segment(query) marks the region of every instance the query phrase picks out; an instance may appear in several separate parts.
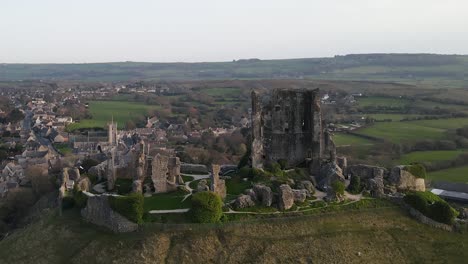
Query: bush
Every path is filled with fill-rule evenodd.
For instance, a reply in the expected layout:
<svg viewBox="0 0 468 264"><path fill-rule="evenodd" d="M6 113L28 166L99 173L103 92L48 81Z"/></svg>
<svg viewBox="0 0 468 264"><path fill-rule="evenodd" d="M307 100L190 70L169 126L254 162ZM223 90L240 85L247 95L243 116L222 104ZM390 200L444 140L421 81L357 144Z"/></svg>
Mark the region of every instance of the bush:
<svg viewBox="0 0 468 264"><path fill-rule="evenodd" d="M220 221L223 214L222 209L223 203L219 195L215 193L211 192L200 192L192 195L192 207L189 213L191 218L193 222L202 223L216 223Z"/></svg>
<svg viewBox="0 0 468 264"><path fill-rule="evenodd" d="M132 221L136 223L141 223L143 215L143 207L144 199L142 194L138 193L134 193L127 196L109 196L109 203L112 209L123 216Z"/></svg>
<svg viewBox="0 0 468 264"><path fill-rule="evenodd" d="M287 165L287 160L285 159L280 159L279 161L278 159L278 164L279 164L281 169L284 170L286 169Z"/></svg>
<svg viewBox="0 0 468 264"><path fill-rule="evenodd" d="M86 172L88 172L89 169L94 166L98 165L100 162L97 160L88 158L83 161L81 165L85 171Z"/></svg>
<svg viewBox="0 0 468 264"><path fill-rule="evenodd" d="M343 182L337 180L335 181L331 184L331 186L332 188L335 193L335 194L344 195L345 186Z"/></svg>
<svg viewBox="0 0 468 264"><path fill-rule="evenodd" d="M68 209L73 208L75 204L75 200L71 197L70 197L66 196L68 197L63 197L62 202L62 209Z"/></svg>
<svg viewBox="0 0 468 264"><path fill-rule="evenodd" d="M86 207L88 198L82 191L78 191L74 190L74 192L73 197L75 206L79 208L83 208Z"/></svg>
<svg viewBox="0 0 468 264"><path fill-rule="evenodd" d="M239 169L244 167L247 166L248 166L250 157L251 155L251 150L249 147L244 155L243 155L238 164L238 167Z"/></svg>
<svg viewBox="0 0 468 264"><path fill-rule="evenodd" d="M25 171L26 177L28 177L31 181L32 188L38 197L56 190L55 182L53 178L48 174L48 170L43 168L44 167L37 165L33 165L35 166L31 166Z"/></svg>
<svg viewBox="0 0 468 264"><path fill-rule="evenodd" d="M430 218L431 218L439 222L449 224L453 224L454 220L457 215L455 211L447 202L443 201L436 201L434 204L430 205L429 210L430 208L429 212Z"/></svg>
<svg viewBox="0 0 468 264"><path fill-rule="evenodd" d="M133 180L131 179L118 178L115 182L115 188L113 189L116 189L118 194L123 195L125 195L131 193L132 191Z"/></svg>
<svg viewBox="0 0 468 264"><path fill-rule="evenodd" d="M361 186L360 177L356 176L352 176L350 182L349 186L348 187L349 192L353 194L356 194L361 192Z"/></svg>
<svg viewBox="0 0 468 264"><path fill-rule="evenodd" d="M413 175L418 178L422 178L425 179L427 175L426 170L424 166L420 164L415 164L411 165L405 166L404 170L408 171L409 172Z"/></svg>
<svg viewBox="0 0 468 264"><path fill-rule="evenodd" d="M282 174L282 172L281 165L279 163L273 162L274 163L270 163L265 166L265 170L272 173L276 175L277 174Z"/></svg>
<svg viewBox="0 0 468 264"><path fill-rule="evenodd" d="M251 170L250 168L245 166L245 167L240 168L239 173L239 174L242 178L246 178L250 177Z"/></svg>
<svg viewBox="0 0 468 264"><path fill-rule="evenodd" d="M272 176L270 172L259 169L254 168L252 169L251 170L251 177L253 181L257 182L266 181L270 180L271 176Z"/></svg>
<svg viewBox="0 0 468 264"><path fill-rule="evenodd" d="M413 192L408 194L404 197L404 201L409 205L419 211L426 216L436 221L447 224L452 224L455 218L458 214L456 210L451 207L447 202L436 195L430 192Z"/></svg>
<svg viewBox="0 0 468 264"><path fill-rule="evenodd" d="M416 209L425 215L427 215L429 210L429 201L420 193L410 193L412 194L407 194L404 198L404 200L407 204Z"/></svg>

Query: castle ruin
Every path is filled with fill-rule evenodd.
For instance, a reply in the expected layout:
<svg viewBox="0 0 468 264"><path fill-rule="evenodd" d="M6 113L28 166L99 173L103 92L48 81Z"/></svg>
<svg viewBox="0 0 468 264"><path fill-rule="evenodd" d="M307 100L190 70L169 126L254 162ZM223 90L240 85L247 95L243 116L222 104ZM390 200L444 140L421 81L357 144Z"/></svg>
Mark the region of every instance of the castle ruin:
<svg viewBox="0 0 468 264"><path fill-rule="evenodd" d="M153 158L152 165L152 173L151 177L154 187L156 193L164 193L173 191L177 190L177 186L184 183L180 174L180 161L178 157L169 157L158 154Z"/></svg>
<svg viewBox="0 0 468 264"><path fill-rule="evenodd" d="M253 167L261 169L267 164L281 161L285 161L288 167L292 167L304 164L310 167L312 174L317 173L320 169L321 164L323 160L332 161L335 157L334 145L328 132L323 126L319 90L297 89L275 89L269 94L252 91L252 148L251 159Z"/></svg>

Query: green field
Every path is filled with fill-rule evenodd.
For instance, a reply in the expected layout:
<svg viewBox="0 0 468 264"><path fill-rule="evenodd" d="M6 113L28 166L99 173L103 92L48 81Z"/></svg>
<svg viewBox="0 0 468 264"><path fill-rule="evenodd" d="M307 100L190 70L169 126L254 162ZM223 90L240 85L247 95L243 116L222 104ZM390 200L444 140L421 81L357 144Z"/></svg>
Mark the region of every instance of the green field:
<svg viewBox="0 0 468 264"><path fill-rule="evenodd" d="M403 99L386 97L363 97L361 98L357 98L357 102L359 106L364 107L371 107L369 106L376 107L380 106L393 107L399 107L397 108L403 107L409 104L410 104L411 101L407 99Z"/></svg>
<svg viewBox="0 0 468 264"><path fill-rule="evenodd" d="M420 117L422 115L408 114L364 114L359 116L360 117L368 117L374 119L378 121L388 120L392 120L393 122L398 121L405 119L412 118Z"/></svg>
<svg viewBox="0 0 468 264"><path fill-rule="evenodd" d="M386 122L376 123L371 126L358 130L357 133L370 136L384 139L396 143L415 141L427 139L442 139L446 137L445 133L449 129L455 129L468 125L468 118L452 118L450 119L428 120L422 120L406 122Z"/></svg>
<svg viewBox="0 0 468 264"><path fill-rule="evenodd" d="M147 105L143 103L120 101L89 101L89 110L92 116L92 119L88 119L82 120L78 123L73 124L68 127L69 130L73 130L83 128L89 128L98 127L105 128L108 122L109 122L113 119L117 123L119 127L123 127L127 121L142 117L149 114L147 112L153 109L158 109L158 106Z"/></svg>
<svg viewBox="0 0 468 264"><path fill-rule="evenodd" d="M424 225L410 218L400 208L378 208L366 210L338 212L300 217L270 219L214 225L192 224L187 225L145 224L138 231L126 234L115 234L82 221L78 211L65 211L62 217L54 215L46 217L10 235L0 242L1 263L51 263L225 263L465 263L468 258L468 235L455 232L447 232Z"/></svg>
<svg viewBox="0 0 468 264"><path fill-rule="evenodd" d="M456 158L461 154L467 151L465 150L443 150L439 151L417 151L406 154L401 157L399 161L399 164L408 164L420 162L428 162L448 160L452 160Z"/></svg>
<svg viewBox="0 0 468 264"><path fill-rule="evenodd" d="M403 108L407 106L433 110L437 108L442 109L463 112L468 112L468 106L464 105L445 103L433 102L433 101L417 99L418 100L412 100L403 98L387 97L379 97L357 97L358 106L363 107L380 107ZM374 118L378 120L387 119L391 119L394 121L398 121L406 117L416 117L419 115L393 114L378 114L364 114L365 116L369 116ZM463 98L450 98L453 100L457 100L459 101ZM465 96L464 94L459 96Z"/></svg>
<svg viewBox="0 0 468 264"><path fill-rule="evenodd" d="M333 140L336 146L351 146L368 145L372 145L373 141L357 136L349 134L337 133L333 135Z"/></svg>
<svg viewBox="0 0 468 264"><path fill-rule="evenodd" d="M468 166L462 166L464 167L459 167L436 171L428 173L428 179L435 181L442 181L468 183Z"/></svg>
<svg viewBox="0 0 468 264"><path fill-rule="evenodd" d="M204 88L200 89L200 92L207 94L211 96L232 97L238 97L239 93L241 92L239 88Z"/></svg>

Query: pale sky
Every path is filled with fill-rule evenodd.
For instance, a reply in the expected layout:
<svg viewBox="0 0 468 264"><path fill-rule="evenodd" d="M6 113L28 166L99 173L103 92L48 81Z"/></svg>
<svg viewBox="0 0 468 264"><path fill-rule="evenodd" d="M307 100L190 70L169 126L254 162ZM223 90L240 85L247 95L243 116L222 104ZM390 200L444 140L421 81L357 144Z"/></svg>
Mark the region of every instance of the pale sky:
<svg viewBox="0 0 468 264"><path fill-rule="evenodd" d="M223 61L245 58L273 59L290 58L323 57L356 53L423 53L468 54L468 0L240 0L58 0L0 0L0 63L66 63L128 61L166 62Z"/></svg>

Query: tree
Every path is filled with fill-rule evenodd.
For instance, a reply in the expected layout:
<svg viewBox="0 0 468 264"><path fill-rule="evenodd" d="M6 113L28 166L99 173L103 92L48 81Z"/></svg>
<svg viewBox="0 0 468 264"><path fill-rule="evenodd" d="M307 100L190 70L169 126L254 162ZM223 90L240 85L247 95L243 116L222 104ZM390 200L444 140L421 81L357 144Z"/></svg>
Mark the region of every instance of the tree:
<svg viewBox="0 0 468 264"><path fill-rule="evenodd" d="M201 192L197 193L192 196L192 207L189 212L192 221L199 223L214 223L219 222L223 214L222 209L223 203L220 196L213 192L207 192Z"/></svg>
<svg viewBox="0 0 468 264"><path fill-rule="evenodd" d="M54 190L55 186L52 180L52 179L48 174L48 173L47 169L44 169L40 166L35 165L37 166L32 166L27 169L26 172L26 176L31 180L32 188L37 196L41 196L42 195L50 192Z"/></svg>
<svg viewBox="0 0 468 264"><path fill-rule="evenodd" d="M83 168L85 172L89 172L88 171L90 168L99 164L99 161L94 159L89 158L84 160L83 161L81 165Z"/></svg>
<svg viewBox="0 0 468 264"><path fill-rule="evenodd" d="M337 196L343 196L344 194L345 186L343 182L336 180L331 185L331 186L333 190Z"/></svg>
<svg viewBox="0 0 468 264"><path fill-rule="evenodd" d="M24 119L24 115L21 111L17 109L14 109L8 114L7 119L8 122L15 123Z"/></svg>
<svg viewBox="0 0 468 264"><path fill-rule="evenodd" d="M349 186L348 187L349 192L355 194L359 193L361 190L361 186L360 177L356 176L352 176L350 182Z"/></svg>
<svg viewBox="0 0 468 264"><path fill-rule="evenodd" d="M125 124L125 128L128 130L135 129L136 127L135 123L131 120L128 120Z"/></svg>

